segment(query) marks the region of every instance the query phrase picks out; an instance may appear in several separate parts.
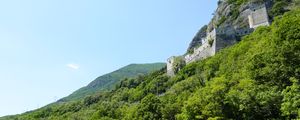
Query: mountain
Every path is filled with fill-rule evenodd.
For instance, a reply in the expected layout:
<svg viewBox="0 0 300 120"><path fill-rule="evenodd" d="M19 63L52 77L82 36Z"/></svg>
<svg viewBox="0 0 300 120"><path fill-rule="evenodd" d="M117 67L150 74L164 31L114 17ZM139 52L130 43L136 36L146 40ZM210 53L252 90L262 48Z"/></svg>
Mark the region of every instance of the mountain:
<svg viewBox="0 0 300 120"><path fill-rule="evenodd" d="M70 95L58 101L59 102L64 102L72 100L77 100L96 93L101 91L112 90L115 86L117 84L122 80L123 80L126 78L134 78L139 76L148 74L154 71L156 71L162 69L164 66L165 68L165 63L154 63L150 64L132 64L128 65L110 73L103 75L97 78L90 83L88 85L77 90Z"/></svg>
<svg viewBox="0 0 300 120"><path fill-rule="evenodd" d="M257 28L252 32L242 37L240 41L219 51L215 55L199 61L195 61L184 66L172 77L167 75L166 69L162 69L136 78L123 80L112 91L104 92L100 92L94 95L86 97L82 99L48 106L19 115L3 117L2 119L9 120L34 120L38 119L55 120L65 119L76 120L173 120L221 120L234 119L241 120L245 119L250 120L273 119L300 119L300 35L300 0L273 0L268 9L268 13L273 11L274 16L270 16L272 23L270 26L261 26ZM243 6L258 2L262 2L264 0L220 0L218 9L228 5L230 9L234 9L239 11L243 11ZM228 24L240 26L240 23L232 23L228 22ZM238 14L233 12L228 17ZM240 18L239 13L238 16L232 18Z"/></svg>

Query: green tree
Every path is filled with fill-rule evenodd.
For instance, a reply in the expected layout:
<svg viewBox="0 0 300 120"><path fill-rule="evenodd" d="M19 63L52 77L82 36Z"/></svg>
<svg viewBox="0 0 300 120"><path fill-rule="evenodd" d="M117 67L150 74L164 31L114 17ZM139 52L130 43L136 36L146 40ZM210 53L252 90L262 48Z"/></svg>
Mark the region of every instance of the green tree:
<svg viewBox="0 0 300 120"><path fill-rule="evenodd" d="M161 110L163 106L162 106L161 102L158 97L153 94L150 94L148 95L144 98L142 99L140 104L138 105L137 116L139 119L146 120L160 120L162 117Z"/></svg>
<svg viewBox="0 0 300 120"><path fill-rule="evenodd" d="M284 91L283 89L282 95L284 96L283 101L283 103L281 105L281 109L283 116L285 116L289 119L300 119L300 83L298 79L292 78L291 77L291 81L294 83L290 86L288 86Z"/></svg>

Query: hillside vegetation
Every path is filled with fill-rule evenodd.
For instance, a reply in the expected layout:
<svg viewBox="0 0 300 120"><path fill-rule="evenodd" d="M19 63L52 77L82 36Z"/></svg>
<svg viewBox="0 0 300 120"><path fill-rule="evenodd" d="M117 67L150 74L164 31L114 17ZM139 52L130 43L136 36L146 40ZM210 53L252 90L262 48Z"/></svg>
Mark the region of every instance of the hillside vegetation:
<svg viewBox="0 0 300 120"><path fill-rule="evenodd" d="M110 73L104 75L97 78L86 86L76 91L67 97L66 97L58 101L60 102L64 102L73 100L77 100L96 93L101 91L105 91L114 89L114 86L120 82L122 80L126 78L134 78L139 76L140 75L145 75L154 71L161 69L167 65L164 63L154 63L152 64L131 64L124 67L120 69Z"/></svg>
<svg viewBox="0 0 300 120"><path fill-rule="evenodd" d="M170 78L166 76L165 69L143 76L139 76L138 78L125 80L116 86L116 89L110 92L102 92L94 96L86 97L85 99L72 102L45 107L38 110L15 116L6 117L5 119L22 120L33 120L37 119L52 120L111 120L115 119L132 120L173 120L216 119L247 119L251 120L268 119L300 119L300 32L300 9L295 9L282 16L275 19L270 27L260 27L251 34L243 38L241 42L225 49L214 56L207 59L189 64L179 71L175 77Z"/></svg>

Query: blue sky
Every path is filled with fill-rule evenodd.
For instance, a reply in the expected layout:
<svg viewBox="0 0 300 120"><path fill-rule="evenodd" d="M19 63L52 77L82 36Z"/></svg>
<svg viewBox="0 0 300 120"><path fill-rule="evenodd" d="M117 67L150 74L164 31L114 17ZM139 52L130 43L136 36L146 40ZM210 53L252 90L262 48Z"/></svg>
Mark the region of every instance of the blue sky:
<svg viewBox="0 0 300 120"><path fill-rule="evenodd" d="M67 95L84 86L100 75L110 72L131 63L141 63L164 62L169 56L183 54L194 36L201 26L208 23L217 5L217 0L175 0L84 0L6 0L0 2L0 93L1 97L0 102L0 116L20 113L41 107Z"/></svg>

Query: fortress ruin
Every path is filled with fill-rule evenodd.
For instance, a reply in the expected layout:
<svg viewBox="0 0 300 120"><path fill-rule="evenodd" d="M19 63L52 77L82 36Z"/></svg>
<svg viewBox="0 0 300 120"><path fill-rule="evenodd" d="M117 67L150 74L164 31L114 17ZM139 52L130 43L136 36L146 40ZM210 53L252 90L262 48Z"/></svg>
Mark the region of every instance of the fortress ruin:
<svg viewBox="0 0 300 120"><path fill-rule="evenodd" d="M172 76L176 75L175 74L173 67L174 59L175 61L175 56L170 57L167 61L167 75Z"/></svg>
<svg viewBox="0 0 300 120"><path fill-rule="evenodd" d="M213 56L220 50L228 46L230 46L238 42L238 38L239 38L248 34L252 33L257 27L262 26L269 26L270 24L267 12L266 6L263 3L263 5L251 8L249 8L251 12L248 16L249 26L248 28L239 29L235 28L232 26L219 27L215 28L211 31L207 31L206 37L203 37L201 41L202 41L202 45L198 47L193 49L192 53L188 53L182 56L186 64L188 64L195 61L202 60L208 57ZM172 55L167 61L167 75L169 76L173 76L175 75L173 67L175 66L173 64L176 57Z"/></svg>
<svg viewBox="0 0 300 120"><path fill-rule="evenodd" d="M248 17L249 22L249 26L250 28L254 28L254 29L260 26L269 26L270 24L268 16L266 7L265 6L261 6L257 8L251 9L252 11Z"/></svg>

